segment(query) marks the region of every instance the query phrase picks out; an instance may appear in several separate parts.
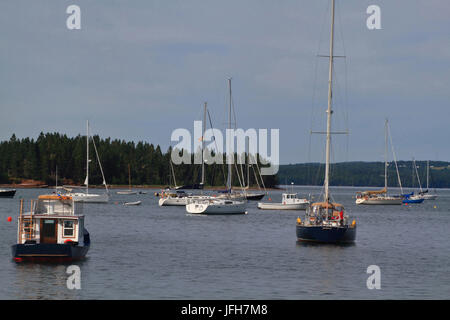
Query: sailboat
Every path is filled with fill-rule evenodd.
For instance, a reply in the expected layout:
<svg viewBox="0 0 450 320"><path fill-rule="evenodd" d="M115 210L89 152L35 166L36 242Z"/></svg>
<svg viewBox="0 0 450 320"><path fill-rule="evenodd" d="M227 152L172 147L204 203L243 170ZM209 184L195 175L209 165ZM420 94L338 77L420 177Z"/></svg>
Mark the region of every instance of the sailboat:
<svg viewBox="0 0 450 320"><path fill-rule="evenodd" d="M165 190L161 190L163 191L159 194L160 198L158 202L159 206L185 206L187 203L187 198L189 194L182 190L178 190L174 171L172 162L170 161L171 174L172 180L173 178L175 192L170 189L172 188L168 188Z"/></svg>
<svg viewBox="0 0 450 320"><path fill-rule="evenodd" d="M326 157L324 187L324 196L323 201L310 204L307 209L303 221L298 217L296 225L296 235L298 241L307 241L323 243L349 243L354 242L356 235L356 221L354 220L349 225L349 217L344 213L344 208L341 204L332 202L329 190L330 160L331 138L332 95L333 68L334 30L334 21L335 1L332 0L331 19L330 45L329 64L328 97L327 120L326 143Z"/></svg>
<svg viewBox="0 0 450 320"><path fill-rule="evenodd" d="M414 194L414 191L409 194L403 195L404 196L403 203L421 203L425 200L422 196L423 191L421 185L420 180L417 169L417 167L414 157L412 160L412 183L414 183L414 176L416 176L418 181L420 191L418 194Z"/></svg>
<svg viewBox="0 0 450 320"><path fill-rule="evenodd" d="M437 195L435 194L429 194L429 161L427 161L427 186L426 190L421 191L419 194L424 200L433 200L437 198Z"/></svg>
<svg viewBox="0 0 450 320"><path fill-rule="evenodd" d="M228 160L227 192L222 198L204 197L196 197L188 198L188 202L186 205L186 212L193 214L246 214L246 207L247 201L238 199L232 198L232 172L233 154L229 150L227 154ZM229 91L229 129L231 129L232 98L231 91L231 79L228 79Z"/></svg>
<svg viewBox="0 0 450 320"><path fill-rule="evenodd" d="M117 190L117 194L126 195L132 195L137 194L137 191L133 191L131 188L131 177L130 168L130 164L128 164L129 181L129 188L128 190L118 191Z"/></svg>
<svg viewBox="0 0 450 320"><path fill-rule="evenodd" d="M190 189L197 189L201 190L204 188L205 180L205 170L204 149L204 136L206 129L206 122L207 106L207 102L205 102L204 105L203 119L202 138L201 136L202 148L201 146L202 154L201 158L202 162L201 177L201 182L192 184L179 186L178 186L174 188L178 190L183 189L189 190Z"/></svg>
<svg viewBox="0 0 450 320"><path fill-rule="evenodd" d="M254 167L250 163L250 154L248 154L247 159L248 157L247 170L247 185L245 188L245 198L248 200L261 200L266 195L266 191L265 193L261 192L249 192L250 186L250 167L253 169L255 180L259 188L260 188L258 177L259 175L259 179L260 179L264 189L265 189L264 181L263 181L257 162L256 164L258 175L257 174Z"/></svg>
<svg viewBox="0 0 450 320"><path fill-rule="evenodd" d="M86 178L84 184L86 185L84 193L78 192L72 193L70 189L65 189L70 191L64 195L69 196L76 202L95 203L107 203L109 200L109 194L102 167L100 162L95 144L93 140L95 150L102 175L103 179L103 183L105 187L105 193L101 194L89 193L89 162L91 161L89 158L89 142L90 138L89 133L89 121L87 120L86 148L87 157L86 158Z"/></svg>
<svg viewBox="0 0 450 320"><path fill-rule="evenodd" d="M387 173L388 163L387 159L388 137L388 121L386 118L385 123L385 164L384 175L385 185L383 189L374 191L368 191L358 192L356 196L356 204L361 205L401 205L403 199L399 196L390 196L386 193L388 193L388 184L387 179L388 175Z"/></svg>

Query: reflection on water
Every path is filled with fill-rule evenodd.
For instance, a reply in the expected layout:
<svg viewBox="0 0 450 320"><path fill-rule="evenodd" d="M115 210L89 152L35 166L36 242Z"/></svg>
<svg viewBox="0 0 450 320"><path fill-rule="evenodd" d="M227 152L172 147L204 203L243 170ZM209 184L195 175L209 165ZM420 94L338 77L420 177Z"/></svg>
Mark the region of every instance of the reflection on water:
<svg viewBox="0 0 450 320"><path fill-rule="evenodd" d="M83 261L78 262L70 263L35 263L27 262L17 263L13 262L15 269L15 276L12 285L14 288L15 297L11 297L14 299L76 299L80 298L78 290L73 290L67 289L66 281L70 275L66 273L67 267L71 265L78 265L83 273Z"/></svg>

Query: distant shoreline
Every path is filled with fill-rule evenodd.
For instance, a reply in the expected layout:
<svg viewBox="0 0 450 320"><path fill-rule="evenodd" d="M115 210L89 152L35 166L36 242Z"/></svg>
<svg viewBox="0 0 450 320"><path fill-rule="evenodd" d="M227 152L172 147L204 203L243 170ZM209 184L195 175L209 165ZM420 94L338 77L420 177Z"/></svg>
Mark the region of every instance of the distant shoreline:
<svg viewBox="0 0 450 320"><path fill-rule="evenodd" d="M38 184L0 184L0 188L28 189L31 188L53 189L56 187L43 184L42 185ZM131 188L134 189L165 189L169 186L165 185L132 185ZM108 189L129 189L129 185L108 185ZM225 186L206 186L203 190L210 190L225 189ZM96 189L104 189L104 185L90 185L89 188ZM67 188L85 188L84 186L80 185L74 185ZM266 188L266 190L283 190L283 188L280 188ZM262 190L256 187L252 187L248 189L253 191ZM195 190L200 190L202 189L192 189ZM184 190L190 190L189 188Z"/></svg>

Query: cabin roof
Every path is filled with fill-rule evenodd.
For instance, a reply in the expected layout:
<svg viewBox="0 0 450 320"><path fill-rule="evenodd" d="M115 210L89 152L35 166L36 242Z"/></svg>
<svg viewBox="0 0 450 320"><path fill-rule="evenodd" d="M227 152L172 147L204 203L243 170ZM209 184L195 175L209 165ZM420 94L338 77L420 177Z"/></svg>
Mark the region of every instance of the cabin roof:
<svg viewBox="0 0 450 320"><path fill-rule="evenodd" d="M343 206L343 205L338 203L334 203L320 202L316 202L318 203L314 203L310 206L317 206L325 208L344 207Z"/></svg>
<svg viewBox="0 0 450 320"><path fill-rule="evenodd" d="M70 196L52 195L39 195L38 198L40 200L72 200L72 197Z"/></svg>

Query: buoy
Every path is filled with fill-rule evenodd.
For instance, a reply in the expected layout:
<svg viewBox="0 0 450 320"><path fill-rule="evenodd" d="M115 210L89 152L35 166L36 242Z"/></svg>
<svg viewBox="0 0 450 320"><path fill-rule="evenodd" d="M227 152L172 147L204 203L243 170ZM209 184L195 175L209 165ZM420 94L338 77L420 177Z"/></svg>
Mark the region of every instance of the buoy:
<svg viewBox="0 0 450 320"><path fill-rule="evenodd" d="M352 222L352 226L355 226L356 225L356 221L354 219Z"/></svg>
<svg viewBox="0 0 450 320"><path fill-rule="evenodd" d="M8 222L11 222L12 221L12 217L9 216L7 219Z"/></svg>
<svg viewBox="0 0 450 320"><path fill-rule="evenodd" d="M437 208L435 204L434 206L435 210Z"/></svg>
<svg viewBox="0 0 450 320"><path fill-rule="evenodd" d="M301 224L301 220L298 216L297 221L298 222L296 223Z"/></svg>
<svg viewBox="0 0 450 320"><path fill-rule="evenodd" d="M267 200L272 201L272 199L270 198Z"/></svg>

